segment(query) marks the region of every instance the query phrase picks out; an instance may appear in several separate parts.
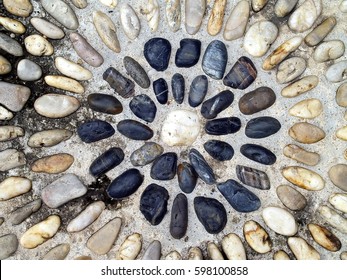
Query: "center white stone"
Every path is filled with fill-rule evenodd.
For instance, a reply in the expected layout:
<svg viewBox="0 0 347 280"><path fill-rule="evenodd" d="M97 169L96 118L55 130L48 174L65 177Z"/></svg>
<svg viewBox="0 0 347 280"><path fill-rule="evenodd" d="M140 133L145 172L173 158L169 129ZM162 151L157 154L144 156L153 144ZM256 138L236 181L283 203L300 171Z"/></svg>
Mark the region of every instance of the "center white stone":
<svg viewBox="0 0 347 280"><path fill-rule="evenodd" d="M201 125L198 115L194 112L186 110L176 110L169 113L163 123L160 137L163 142L170 146L188 146L192 145L200 133Z"/></svg>

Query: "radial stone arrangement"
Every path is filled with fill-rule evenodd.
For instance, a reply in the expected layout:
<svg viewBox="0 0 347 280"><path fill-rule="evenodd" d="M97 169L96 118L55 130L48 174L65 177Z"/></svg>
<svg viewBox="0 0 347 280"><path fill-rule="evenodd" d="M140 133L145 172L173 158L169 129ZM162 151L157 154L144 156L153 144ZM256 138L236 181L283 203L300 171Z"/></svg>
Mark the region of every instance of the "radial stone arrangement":
<svg viewBox="0 0 347 280"><path fill-rule="evenodd" d="M335 259L347 259L347 112L347 62L345 53L347 1L309 0L254 0L250 1L202 0L133 1L101 0L3 0L0 4L0 259Z"/></svg>

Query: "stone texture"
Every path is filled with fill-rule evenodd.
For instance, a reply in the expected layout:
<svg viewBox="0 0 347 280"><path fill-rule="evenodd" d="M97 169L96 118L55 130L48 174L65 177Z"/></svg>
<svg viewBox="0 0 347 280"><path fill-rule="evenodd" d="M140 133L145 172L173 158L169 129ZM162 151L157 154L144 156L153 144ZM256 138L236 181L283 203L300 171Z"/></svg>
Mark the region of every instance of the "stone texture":
<svg viewBox="0 0 347 280"><path fill-rule="evenodd" d="M266 173L260 170L240 165L236 165L236 174L240 181L249 186L262 190L266 190L270 189L270 181Z"/></svg>
<svg viewBox="0 0 347 280"><path fill-rule="evenodd" d="M286 236L292 236L296 234L298 230L298 226L292 214L286 210L279 207L265 207L262 212L262 216L267 226L272 230L279 234Z"/></svg>
<svg viewBox="0 0 347 280"><path fill-rule="evenodd" d="M328 172L330 180L332 181L334 185L340 188L341 190L346 191L347 191L347 165L345 164L339 164L332 166Z"/></svg>
<svg viewBox="0 0 347 280"><path fill-rule="evenodd" d="M31 169L33 172L53 174L57 174L65 171L70 168L74 161L74 157L72 155L64 153L59 153L61 154L50 155L52 156L47 156L37 160L32 164Z"/></svg>
<svg viewBox="0 0 347 280"><path fill-rule="evenodd" d="M168 67L169 62L171 54L171 45L169 41L163 38L153 38L146 42L144 46L144 55L147 61L152 68L158 71L165 71Z"/></svg>
<svg viewBox="0 0 347 280"><path fill-rule="evenodd" d="M34 17L30 19L30 23L32 24L34 28L48 38L53 39L60 39L64 38L65 34L63 30L54 24L42 18Z"/></svg>
<svg viewBox="0 0 347 280"><path fill-rule="evenodd" d="M330 41L325 41L318 45L315 49L314 54L313 52L313 57L316 62L320 63L340 58L344 53L345 51L345 47L344 43L340 40L328 40Z"/></svg>
<svg viewBox="0 0 347 280"><path fill-rule="evenodd" d="M336 93L336 101L339 106L343 107L347 107L347 83L344 83L340 85Z"/></svg>
<svg viewBox="0 0 347 280"><path fill-rule="evenodd" d="M216 180L215 175L213 170L202 155L201 156L200 152L193 148L193 149L190 150L189 154L189 158L190 162L200 179L202 179L205 183L210 185L215 183Z"/></svg>
<svg viewBox="0 0 347 280"><path fill-rule="evenodd" d="M77 133L81 140L86 143L90 143L95 142L111 137L115 132L114 127L113 129L112 125L107 122L99 120L90 120L85 122L78 126L77 131Z"/></svg>
<svg viewBox="0 0 347 280"><path fill-rule="evenodd" d="M291 30L295 32L303 32L311 28L316 20L320 15L322 11L322 0L315 1L311 0L307 0L301 4L291 15L288 20L288 25Z"/></svg>
<svg viewBox="0 0 347 280"><path fill-rule="evenodd" d="M30 191L32 187L32 182L28 178L22 177L10 176L12 177L8 177L0 183L0 201L4 201L26 193Z"/></svg>
<svg viewBox="0 0 347 280"><path fill-rule="evenodd" d="M345 213L347 213L347 194L341 193L335 193L331 195L330 194L329 200L330 204L336 209Z"/></svg>
<svg viewBox="0 0 347 280"><path fill-rule="evenodd" d="M34 34L35 35L30 35L24 39L24 42L26 50L31 54L35 56L50 56L53 54L54 50L53 45L46 39L40 35Z"/></svg>
<svg viewBox="0 0 347 280"><path fill-rule="evenodd" d="M247 137L254 139L259 139L263 138L268 137L276 133L281 129L281 125L279 121L273 117L269 117L265 116L266 117L258 117L250 120L247 124L245 129L245 133Z"/></svg>
<svg viewBox="0 0 347 280"><path fill-rule="evenodd" d="M194 169L189 163L185 162L179 164L177 168L178 183L181 190L185 193L192 193L196 185L198 177Z"/></svg>
<svg viewBox="0 0 347 280"><path fill-rule="evenodd" d="M116 93L118 93L121 97L125 98L129 98L133 96L134 96L135 92L134 87L135 89L135 85L133 81L125 77L118 71L114 68L113 67L109 67L104 73L103 75L103 79L107 82L109 83L110 87L114 89Z"/></svg>
<svg viewBox="0 0 347 280"><path fill-rule="evenodd" d="M206 7L206 0L187 0L185 3L185 27L186 31L189 35L193 35L197 33L199 30L202 23L203 17L205 13Z"/></svg>
<svg viewBox="0 0 347 280"><path fill-rule="evenodd" d="M281 94L283 97L287 97L290 98L298 96L311 90L317 86L319 81L318 77L313 75L309 75L311 76L306 76L290 84L284 88L282 89Z"/></svg>
<svg viewBox="0 0 347 280"><path fill-rule="evenodd" d="M137 121L129 119L128 119L120 121L117 125L117 128L118 132L119 132L126 137L133 140L148 140L152 138L154 134L153 130L147 126Z"/></svg>
<svg viewBox="0 0 347 280"><path fill-rule="evenodd" d="M66 91L68 91L79 94L84 94L85 90L82 84L75 80L70 78L58 75L46 75L44 79L47 84L48 85L52 87Z"/></svg>
<svg viewBox="0 0 347 280"><path fill-rule="evenodd" d="M303 196L300 192L290 186L282 185L278 187L277 187L276 191L277 195L280 200L284 205L285 206L291 210L295 211L299 211L304 209L305 208L307 204L307 200L304 195Z"/></svg>
<svg viewBox="0 0 347 280"><path fill-rule="evenodd" d="M146 72L142 66L134 59L131 57L127 56L123 58L123 63L128 75L131 76L138 85L143 88L146 89L150 87L150 80Z"/></svg>
<svg viewBox="0 0 347 280"><path fill-rule="evenodd" d="M4 105L6 108L12 111L17 112L21 111L24 106L29 98L31 93L30 89L27 87L20 85L3 82L0 81L0 104Z"/></svg>
<svg viewBox="0 0 347 280"><path fill-rule="evenodd" d="M178 158L176 153L170 152L161 155L155 159L153 163L151 168L150 175L152 179L157 180L165 181L173 179L175 177L177 169L177 162Z"/></svg>
<svg viewBox="0 0 347 280"><path fill-rule="evenodd" d="M347 232L347 219L342 216L339 214L334 210L328 207L323 205L318 208L318 211L321 217L330 225L342 233L346 234Z"/></svg>
<svg viewBox="0 0 347 280"><path fill-rule="evenodd" d="M238 2L231 12L229 17L226 23L223 35L224 40L234 40L242 37L246 29L248 23L250 10L250 6L248 2L243 0Z"/></svg>
<svg viewBox="0 0 347 280"><path fill-rule="evenodd" d="M273 165L276 161L277 159L275 155L268 149L259 145L253 144L245 144L241 146L240 151L243 155L249 159L264 165Z"/></svg>
<svg viewBox="0 0 347 280"><path fill-rule="evenodd" d="M320 141L325 138L325 132L320 128L319 127L309 123L304 122L300 122L293 125L289 130L289 136L290 136L295 140L300 143L307 144L311 144L316 143Z"/></svg>
<svg viewBox="0 0 347 280"><path fill-rule="evenodd" d="M119 100L115 97L111 95L107 94L100 94L94 93L96 94L89 94L87 99L89 107L93 110L99 112L107 114L115 115L119 114L123 112L123 106Z"/></svg>
<svg viewBox="0 0 347 280"><path fill-rule="evenodd" d="M215 159L219 161L224 161L231 160L234 155L234 150L231 145L223 141L217 140L210 140L204 143L204 148L209 155Z"/></svg>
<svg viewBox="0 0 347 280"><path fill-rule="evenodd" d="M125 155L122 149L115 147L111 147L111 148L107 150L99 156L92 162L90 166L89 171L94 177L98 177L102 175L103 175L117 166L123 161Z"/></svg>
<svg viewBox="0 0 347 280"><path fill-rule="evenodd" d="M189 68L195 65L196 65L199 60L201 51L201 41L200 41L196 39L185 38L180 41L180 47L177 51L175 57L175 63L177 67L182 68Z"/></svg>
<svg viewBox="0 0 347 280"><path fill-rule="evenodd" d="M187 198L184 194L180 193L174 199L171 211L170 229L170 233L172 237L176 239L180 239L184 237L186 233L188 225L188 203Z"/></svg>
<svg viewBox="0 0 347 280"><path fill-rule="evenodd" d="M191 84L189 92L189 97L188 102L191 107L197 107L203 102L208 90L208 80L206 76L204 75L200 75L196 77L195 77Z"/></svg>
<svg viewBox="0 0 347 280"><path fill-rule="evenodd" d="M137 38L140 32L141 28L141 24L139 19L136 13L132 7L129 4L125 3L120 7L120 19L122 27L123 28L124 32L129 39L134 40Z"/></svg>
<svg viewBox="0 0 347 280"><path fill-rule="evenodd" d="M337 22L335 18L331 16L327 18L312 30L304 39L306 44L311 47L318 45L332 30L335 26Z"/></svg>
<svg viewBox="0 0 347 280"><path fill-rule="evenodd" d="M258 223L255 221L251 220L244 223L243 231L245 239L251 248L258 253L263 254L264 254L271 251L272 247L272 243L268 234L262 226Z"/></svg>
<svg viewBox="0 0 347 280"><path fill-rule="evenodd" d="M320 255L318 251L314 249L311 245L307 243L307 241L300 237L289 237L288 240L288 245L291 250L295 256L297 260L318 260L320 259Z"/></svg>
<svg viewBox="0 0 347 280"><path fill-rule="evenodd" d="M0 171L7 171L15 168L20 167L26 164L26 158L24 153L15 149L5 149L7 150L0 151Z"/></svg>
<svg viewBox="0 0 347 280"><path fill-rule="evenodd" d="M1 49L7 53L17 57L23 56L24 54L22 46L15 40L13 39L9 36L3 33L0 33L0 49Z"/></svg>
<svg viewBox="0 0 347 280"><path fill-rule="evenodd" d="M71 78L76 80L83 81L90 80L93 76L93 75L90 71L76 63L62 57L56 57L55 60L55 65L58 70L64 75Z"/></svg>
<svg viewBox="0 0 347 280"><path fill-rule="evenodd" d="M306 69L306 60L300 57L291 57L284 61L278 66L276 78L277 82L281 84L288 83L294 80L302 74Z"/></svg>
<svg viewBox="0 0 347 280"><path fill-rule="evenodd" d="M303 163L307 165L313 166L317 165L320 161L320 156L319 154L315 152L311 152L304 149L303 148L293 144L290 144L284 147L283 151L284 155L298 162Z"/></svg>
<svg viewBox="0 0 347 280"><path fill-rule="evenodd" d="M226 109L233 103L234 99L234 95L231 91L227 90L224 90L217 94L211 98L203 102L202 106L200 111L202 116L207 119L214 119L220 113Z"/></svg>
<svg viewBox="0 0 347 280"><path fill-rule="evenodd" d="M23 137L25 133L24 129L20 127L16 126L0 126L0 142L4 141L8 141L13 140L19 137Z"/></svg>
<svg viewBox="0 0 347 280"><path fill-rule="evenodd" d="M155 240L151 242L144 253L142 257L142 260L160 260L161 254L161 245L160 241L156 240Z"/></svg>
<svg viewBox="0 0 347 280"><path fill-rule="evenodd" d="M222 254L217 245L213 242L209 242L207 245L207 253L210 259L213 260L224 260L224 258Z"/></svg>
<svg viewBox="0 0 347 280"><path fill-rule="evenodd" d="M310 223L307 226L314 240L320 245L324 248L330 251L335 252L339 251L340 250L342 245L341 242L334 234L324 227L319 225Z"/></svg>
<svg viewBox="0 0 347 280"><path fill-rule="evenodd" d="M6 10L12 14L21 17L27 17L32 13L33 9L33 7L30 0L3 0L3 4Z"/></svg>
<svg viewBox="0 0 347 280"><path fill-rule="evenodd" d="M136 258L140 252L142 247L142 235L138 233L134 233L126 238L125 240L121 245L116 255L116 260L132 260L136 259Z"/></svg>

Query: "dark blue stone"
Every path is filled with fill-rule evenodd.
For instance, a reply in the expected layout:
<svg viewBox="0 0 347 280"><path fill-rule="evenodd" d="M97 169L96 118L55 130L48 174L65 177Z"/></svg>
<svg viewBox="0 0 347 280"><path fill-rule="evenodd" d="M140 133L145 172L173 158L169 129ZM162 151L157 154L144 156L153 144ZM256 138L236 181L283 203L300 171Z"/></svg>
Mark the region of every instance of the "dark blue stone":
<svg viewBox="0 0 347 280"><path fill-rule="evenodd" d="M143 68L137 61L132 58L128 56L127 56L123 58L123 63L128 75L141 87L145 89L149 88L150 86L150 80L146 72Z"/></svg>
<svg viewBox="0 0 347 280"><path fill-rule="evenodd" d="M150 175L152 179L159 180L170 180L174 178L176 174L177 168L177 155L176 153L168 152L170 153L165 153L160 156L156 158L152 165Z"/></svg>
<svg viewBox="0 0 347 280"><path fill-rule="evenodd" d="M184 68L188 68L193 66L198 63L200 57L201 49L201 43L199 40L193 39L182 39L180 42L180 48L177 50L175 58L175 63L177 67Z"/></svg>
<svg viewBox="0 0 347 280"><path fill-rule="evenodd" d="M144 191L141 196L140 203L140 209L141 213L145 216L146 220L150 222L153 226L160 224L164 217L167 211L167 204L169 197L168 191L164 188L158 185L154 184L150 184Z"/></svg>
<svg viewBox="0 0 347 280"><path fill-rule="evenodd" d="M136 192L137 190L141 185L143 183L144 177L137 169L129 169L120 175L112 181L112 182L108 187L106 191L108 196L112 199L120 200L129 196Z"/></svg>
<svg viewBox="0 0 347 280"><path fill-rule="evenodd" d="M113 129L112 125L107 122L100 120L90 120L80 125L77 129L77 133L82 141L86 143L90 143L98 141L107 138L111 137L115 132L114 127Z"/></svg>
<svg viewBox="0 0 347 280"><path fill-rule="evenodd" d="M215 175L212 168L210 166L206 161L202 155L195 149L194 148L190 150L189 154L189 158L190 162L198 176L206 183L209 184L213 184L216 182Z"/></svg>
<svg viewBox="0 0 347 280"><path fill-rule="evenodd" d="M157 99L160 104L166 104L168 100L168 86L166 81L162 78L159 79L153 82L153 88L155 95Z"/></svg>
<svg viewBox="0 0 347 280"><path fill-rule="evenodd" d="M144 50L144 55L147 61L150 65L153 68L158 71L163 71L167 69L168 68L171 52L171 46L170 42L166 39L162 38L153 38L149 40L149 41L145 43Z"/></svg>
<svg viewBox="0 0 347 280"><path fill-rule="evenodd" d="M240 130L241 126L241 121L239 118L235 117L229 117L227 118L221 118L213 120L206 122L205 127L205 131L207 134L214 135L225 135L235 133Z"/></svg>
<svg viewBox="0 0 347 280"><path fill-rule="evenodd" d="M173 238L178 239L182 238L186 234L188 223L188 205L187 198L184 194L180 193L175 198L172 207L171 214L170 229L170 233Z"/></svg>
<svg viewBox="0 0 347 280"><path fill-rule="evenodd" d="M225 209L222 203L213 198L208 198L199 196L194 198L194 206L195 212L199 220L202 224L207 232L211 234L217 234L223 230L227 222L227 214Z"/></svg>
<svg viewBox="0 0 347 280"><path fill-rule="evenodd" d="M157 110L155 103L154 103L150 97L145 94L140 94L142 95L136 95L131 101L129 105L129 106L131 110L136 116L145 121L149 122L153 122L155 118Z"/></svg>
<svg viewBox="0 0 347 280"><path fill-rule="evenodd" d="M153 136L153 131L147 126L141 123L134 120L122 120L117 124L117 128L120 133L129 138L133 140L148 140L152 138Z"/></svg>
<svg viewBox="0 0 347 280"><path fill-rule="evenodd" d="M243 155L253 161L266 165L271 165L275 163L276 161L276 156L269 150L259 145L251 144L246 144L241 146L240 150Z"/></svg>
<svg viewBox="0 0 347 280"><path fill-rule="evenodd" d="M209 99L204 102L203 103L201 107L201 113L204 118L209 119L213 119L221 112L226 109L233 103L234 99L234 95L232 92L228 90L224 90L213 97Z"/></svg>
<svg viewBox="0 0 347 280"><path fill-rule="evenodd" d="M263 138L267 137L276 133L281 129L281 126L280 122L276 119L272 117L260 117L252 119L248 122L245 129L245 133L247 137L257 139Z"/></svg>
<svg viewBox="0 0 347 280"><path fill-rule="evenodd" d="M259 198L252 192L234 180L228 180L225 182L217 185L218 190L219 190L229 203L236 211L246 213L255 211L260 208L261 202Z"/></svg>
<svg viewBox="0 0 347 280"><path fill-rule="evenodd" d="M231 145L223 141L215 140L208 140L204 145L205 150L207 151L210 156L217 160L222 161L226 161L232 159L232 158L234 154L234 150Z"/></svg>
<svg viewBox="0 0 347 280"><path fill-rule="evenodd" d="M128 98L133 96L135 92L135 86L134 82L129 79L125 77L118 71L115 68L111 67L105 71L103 75L103 79L108 82L111 87L112 88L121 96L124 98Z"/></svg>
<svg viewBox="0 0 347 280"><path fill-rule="evenodd" d="M92 110L103 113L110 114L114 115L119 114L123 111L123 107L119 100L115 97L111 95L103 94L90 94L87 99L88 101L89 106Z"/></svg>
<svg viewBox="0 0 347 280"><path fill-rule="evenodd" d="M123 161L124 157L124 153L122 149L114 147L112 147L97 158L93 161L89 169L90 173L95 177L97 177L104 174L110 170L117 166Z"/></svg>
<svg viewBox="0 0 347 280"><path fill-rule="evenodd" d="M173 75L171 83L171 86L174 100L179 104L182 104L184 100L185 90L185 80L183 76L181 74L177 73Z"/></svg>
<svg viewBox="0 0 347 280"><path fill-rule="evenodd" d="M224 43L218 40L214 40L207 47L202 60L202 68L206 75L210 76L211 78L216 79L218 80L223 78L225 71L228 59L228 53L226 47Z"/></svg>
<svg viewBox="0 0 347 280"><path fill-rule="evenodd" d="M196 185L197 181L197 175L194 169L189 163L185 162L179 164L177 170L178 180L179 186L184 193L191 193L194 189Z"/></svg>
<svg viewBox="0 0 347 280"><path fill-rule="evenodd" d="M249 186L262 190L266 190L270 189L270 181L266 173L262 171L252 168L244 166L238 165L236 167L236 173L239 180L243 183Z"/></svg>
<svg viewBox="0 0 347 280"><path fill-rule="evenodd" d="M203 101L207 93L208 89L208 80L206 76L204 75L200 75L195 78L192 82L190 87L189 96L189 105L192 107L196 107L200 105Z"/></svg>

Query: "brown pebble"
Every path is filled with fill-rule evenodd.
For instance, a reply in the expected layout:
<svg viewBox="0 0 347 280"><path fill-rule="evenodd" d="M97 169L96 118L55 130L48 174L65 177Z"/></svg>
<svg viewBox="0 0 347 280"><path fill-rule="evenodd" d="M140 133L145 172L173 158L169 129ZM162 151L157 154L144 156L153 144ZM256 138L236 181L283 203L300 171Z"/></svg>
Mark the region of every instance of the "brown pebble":
<svg viewBox="0 0 347 280"><path fill-rule="evenodd" d="M340 250L342 245L340 241L334 234L324 227L320 226L321 225L313 224L312 223L307 225L308 228L314 240L320 245L324 248L330 251L335 252Z"/></svg>
<svg viewBox="0 0 347 280"><path fill-rule="evenodd" d="M33 164L31 168L33 172L46 173L53 174L57 174L65 171L72 165L74 161L74 157L73 156L69 154L61 153L62 154L57 154L41 158L41 159L36 160Z"/></svg>
<svg viewBox="0 0 347 280"><path fill-rule="evenodd" d="M284 185L280 185L282 186L277 187L276 191L277 195L281 201L285 206L291 210L296 211L297 211L301 210L305 208L307 204L307 200L306 199L300 192L289 186Z"/></svg>
<svg viewBox="0 0 347 280"><path fill-rule="evenodd" d="M325 132L320 128L312 124L304 122L300 122L293 125L289 130L289 135L295 140L301 143L308 144L312 144L318 142L323 139L325 138Z"/></svg>

